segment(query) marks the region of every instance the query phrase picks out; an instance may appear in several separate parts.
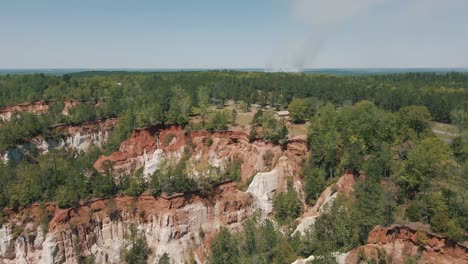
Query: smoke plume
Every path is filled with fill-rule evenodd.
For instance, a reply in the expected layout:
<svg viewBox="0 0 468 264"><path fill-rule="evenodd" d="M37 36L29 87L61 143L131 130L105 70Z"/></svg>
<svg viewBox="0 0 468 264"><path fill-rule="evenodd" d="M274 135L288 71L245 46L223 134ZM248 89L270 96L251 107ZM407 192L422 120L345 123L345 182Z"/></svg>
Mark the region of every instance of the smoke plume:
<svg viewBox="0 0 468 264"><path fill-rule="evenodd" d="M287 40L286 47L282 49L287 51L283 52L283 56L278 59L274 59L273 68L277 70L299 71L314 61L320 51L321 47L327 39L332 34L342 25L354 17L365 14L372 8L377 5L382 3L387 0L290 0L292 7L291 19L300 26L305 28L305 34L294 40Z"/></svg>

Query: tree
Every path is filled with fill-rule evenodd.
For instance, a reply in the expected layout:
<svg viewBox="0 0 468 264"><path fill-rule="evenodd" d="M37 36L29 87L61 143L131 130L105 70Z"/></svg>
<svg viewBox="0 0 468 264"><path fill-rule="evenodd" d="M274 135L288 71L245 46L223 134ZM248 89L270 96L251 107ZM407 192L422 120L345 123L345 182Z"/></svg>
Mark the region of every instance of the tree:
<svg viewBox="0 0 468 264"><path fill-rule="evenodd" d="M437 138L426 138L413 150L409 152L403 176L399 176L398 183L405 188L408 192L419 191L421 187L425 188L426 186L421 186L425 183L430 179L436 176L443 175L443 166L450 157L450 149L446 144Z"/></svg>
<svg viewBox="0 0 468 264"><path fill-rule="evenodd" d="M273 200L274 209L276 218L280 223L284 223L288 221L291 221L299 217L302 211L302 206L299 199L298 194L293 187L292 183L288 183L288 187L286 192L281 192L276 194Z"/></svg>
<svg viewBox="0 0 468 264"><path fill-rule="evenodd" d="M144 234L139 234L134 224L130 226L130 249L123 249L123 256L126 264L146 264L149 256L151 252L147 245L146 240Z"/></svg>
<svg viewBox="0 0 468 264"><path fill-rule="evenodd" d="M194 111L198 113L202 119L202 128L205 129L205 123L207 115L210 113L209 107L210 97L210 89L206 86L200 86L197 91L198 107L194 107Z"/></svg>
<svg viewBox="0 0 468 264"><path fill-rule="evenodd" d="M468 128L468 113L465 111L461 109L455 109L457 110L453 110L450 112L450 116L452 123L453 124L454 124L461 130L465 128Z"/></svg>
<svg viewBox="0 0 468 264"><path fill-rule="evenodd" d="M385 201L386 199L385 194L379 182L371 179L367 179L356 184L356 189L355 193L356 201L352 208L351 215L354 223L354 227L359 239L359 244L365 244L367 241L369 232L377 225L384 223L385 211Z"/></svg>
<svg viewBox="0 0 468 264"><path fill-rule="evenodd" d="M310 107L308 99L293 98L288 107L288 108L292 122L297 123L303 123L309 118L308 113L309 113L308 108Z"/></svg>
<svg viewBox="0 0 468 264"><path fill-rule="evenodd" d="M304 177L305 183L304 189L306 197L305 197L307 204L314 205L321 194L325 189L327 187L325 177L326 172L318 168L312 168L313 165L309 164L305 168L304 172L305 178Z"/></svg>
<svg viewBox="0 0 468 264"><path fill-rule="evenodd" d="M407 106L400 109L399 114L401 119L405 125L419 133L430 127L430 122L432 119L431 114L425 106Z"/></svg>
<svg viewBox="0 0 468 264"><path fill-rule="evenodd" d="M217 111L213 113L210 119L209 126L208 126L211 131L220 131L227 130L229 124L231 119L232 115L231 111L227 110L222 110L224 111Z"/></svg>
<svg viewBox="0 0 468 264"><path fill-rule="evenodd" d="M159 258L158 263L159 264L170 264L170 259L168 254L166 253L165 253Z"/></svg>
<svg viewBox="0 0 468 264"><path fill-rule="evenodd" d="M239 251L237 247L237 242L225 227L221 227L219 232L217 236L213 240L211 247L211 256L213 264L235 264L239 263Z"/></svg>
<svg viewBox="0 0 468 264"><path fill-rule="evenodd" d="M453 152L455 157L462 163L468 160L468 134L464 134L453 139L452 143L451 144L451 148Z"/></svg>
<svg viewBox="0 0 468 264"><path fill-rule="evenodd" d="M164 116L161 107L158 103L153 103L153 104L145 106L137 112L136 113L136 117L135 123L136 127L141 128L143 128L151 126L163 121L164 120Z"/></svg>
<svg viewBox="0 0 468 264"><path fill-rule="evenodd" d="M167 122L173 124L178 124L183 125L188 123L189 119L189 115L191 111L192 106L192 102L191 98L186 91L179 87L174 87L174 94L171 99L169 109L167 115Z"/></svg>

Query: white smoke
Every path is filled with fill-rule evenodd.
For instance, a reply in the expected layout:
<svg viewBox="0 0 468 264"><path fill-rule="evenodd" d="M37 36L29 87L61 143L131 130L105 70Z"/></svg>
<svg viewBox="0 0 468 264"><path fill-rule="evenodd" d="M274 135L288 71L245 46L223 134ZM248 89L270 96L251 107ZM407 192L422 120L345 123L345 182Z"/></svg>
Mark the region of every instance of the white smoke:
<svg viewBox="0 0 468 264"><path fill-rule="evenodd" d="M357 16L365 14L373 7L386 1L387 0L290 0L292 9L291 17L294 23L298 23L300 26L305 27L306 33L298 39L293 41L289 40L284 49L288 52L282 52L282 56L277 54L270 65L273 70L280 70L299 71L312 62L320 52L321 47L330 35L334 33L339 27L351 19Z"/></svg>

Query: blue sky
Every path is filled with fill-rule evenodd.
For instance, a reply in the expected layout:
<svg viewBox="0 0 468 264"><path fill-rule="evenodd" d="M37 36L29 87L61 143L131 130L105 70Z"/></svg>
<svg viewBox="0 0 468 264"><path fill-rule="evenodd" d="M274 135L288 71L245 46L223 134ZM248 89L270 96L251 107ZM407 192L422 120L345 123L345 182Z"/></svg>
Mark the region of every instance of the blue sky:
<svg viewBox="0 0 468 264"><path fill-rule="evenodd" d="M316 68L460 67L468 67L468 1L464 0L244 0L226 1L216 0L128 1L114 0L26 1L22 0L2 1L0 8L0 68L244 68L248 67L282 69L299 67Z"/></svg>

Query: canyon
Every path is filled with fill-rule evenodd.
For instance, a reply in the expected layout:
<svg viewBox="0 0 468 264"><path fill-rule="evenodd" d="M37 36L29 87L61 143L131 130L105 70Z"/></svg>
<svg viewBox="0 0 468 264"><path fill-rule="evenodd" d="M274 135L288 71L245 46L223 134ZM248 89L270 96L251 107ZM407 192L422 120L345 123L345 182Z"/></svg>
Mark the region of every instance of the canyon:
<svg viewBox="0 0 468 264"><path fill-rule="evenodd" d="M119 150L108 156L101 156L94 165L96 169L102 170L104 165L110 162L113 175L121 173L132 173L139 169L143 169L146 177L157 169L162 164L162 160L175 161L180 159L184 150L190 146L193 150L193 154L189 161L192 177L203 177L207 169L212 167L224 170L229 162L234 159L242 160L240 185L251 180L246 191L240 190L238 184L230 181L218 184L209 193L163 194L157 197L146 194L136 197L120 196L109 199L99 199L83 202L75 208L61 209L53 204L47 204L44 210L37 204L22 210L8 212L7 221L0 230L0 263L76 263L79 256L94 255L96 263L121 263L120 251L128 245L129 232L133 227L145 236L147 242L152 251L149 262L154 263L166 252L175 263L182 263L191 259L202 264L208 254L210 242L217 232L220 226L226 226L232 231L240 230L244 220L257 212L265 218L271 216L273 193L285 190L288 179L299 181L301 164L307 156L307 149L305 141L293 140L283 147L262 141L249 142L247 134L242 132L185 132L182 127L174 126L165 127L157 126L151 128L135 130L131 137L122 143ZM50 221L45 227L40 220L45 211L52 216Z"/></svg>
<svg viewBox="0 0 468 264"><path fill-rule="evenodd" d="M303 234L328 207L338 195L351 193L357 180L353 173L347 172L321 194L314 206L305 205L301 175L302 163L309 157L306 140L292 139L282 146L259 140L251 142L247 133L240 131L209 132L205 131L187 131L181 126L158 125L148 128L135 130L130 137L121 144L119 150L107 156L102 156L93 164L96 170L113 175L118 182L122 176L142 171L142 177L146 180L164 165L179 162L189 150L191 154L187 161L188 175L194 178L208 177L211 170L225 171L233 160L240 161L240 182L226 181L217 184L208 192L173 193L154 196L146 192L137 197L120 195L115 197L81 201L77 207L62 209L53 203L35 204L27 208L7 210L5 219L0 228L0 264L25 263L78 263L79 258L93 256L96 263L121 263L123 250L131 244L132 231L142 235L151 250L148 263L156 263L166 253L175 264L190 261L204 263L209 255L211 242L222 225L234 232L240 231L245 220L256 215L261 219L272 218L274 193L286 191L288 182L298 191L304 210L295 231ZM403 263L409 257L413 257L422 263L468 263L466 246L421 229L414 225L394 225L387 227L376 226L369 235L368 243L347 253L336 253L338 263L359 263L364 258L391 258L394 263ZM52 147L64 147L84 151L91 146L103 144L116 123L116 118L89 122L77 126L57 125L52 129L66 136L58 143L53 143L40 136L30 141L42 154ZM15 159L15 154L9 154L8 159ZM48 221L44 221L44 215L49 215ZM307 263L300 259L294 263ZM306 259L313 260L314 255Z"/></svg>

